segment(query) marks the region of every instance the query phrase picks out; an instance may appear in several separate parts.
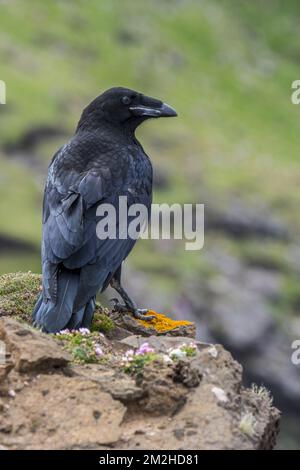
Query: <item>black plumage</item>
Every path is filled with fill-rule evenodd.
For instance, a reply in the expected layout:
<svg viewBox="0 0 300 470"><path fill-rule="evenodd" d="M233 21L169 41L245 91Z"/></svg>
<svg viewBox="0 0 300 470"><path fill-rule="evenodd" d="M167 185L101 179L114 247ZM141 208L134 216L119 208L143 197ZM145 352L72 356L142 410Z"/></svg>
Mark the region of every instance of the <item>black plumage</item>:
<svg viewBox="0 0 300 470"><path fill-rule="evenodd" d="M94 311L96 294L105 290L110 282L124 300L126 310L130 311L137 317L143 316L121 286L121 269L122 263L134 246L135 240L131 238L99 239L96 233L96 225L100 218L95 214L100 204L110 203L118 210L119 196L127 196L128 205L139 203L146 205L150 215L152 195L152 167L149 159L134 134L135 129L148 118L177 115L173 109L160 101L125 88L112 88L95 99L83 112L75 134L72 139L55 154L50 165L44 194L42 254L43 291L37 302L33 315L34 323L47 332L56 332L65 328L90 327Z"/></svg>

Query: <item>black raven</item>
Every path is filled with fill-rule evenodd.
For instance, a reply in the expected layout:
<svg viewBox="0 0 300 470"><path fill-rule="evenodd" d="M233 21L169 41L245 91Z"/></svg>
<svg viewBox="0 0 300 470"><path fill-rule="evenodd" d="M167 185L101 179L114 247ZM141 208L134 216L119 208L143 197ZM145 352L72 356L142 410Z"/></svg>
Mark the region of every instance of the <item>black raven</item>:
<svg viewBox="0 0 300 470"><path fill-rule="evenodd" d="M99 239L96 233L97 216L96 212L99 205L111 203L117 210L120 196L127 196L128 205L139 203L145 204L150 213L152 197L152 164L135 136L135 130L141 123L150 118L177 116L175 110L161 101L122 87L108 89L94 100L84 109L75 134L54 156L50 165L44 194L43 213L42 263L43 281L43 290L38 300L33 313L34 324L46 332L57 332L65 328L76 329L83 327L90 327L94 311L96 294L105 290L109 284L117 291L124 301L124 308L138 318L149 319L135 305L121 285L121 265L135 244L135 240L130 237Z"/></svg>

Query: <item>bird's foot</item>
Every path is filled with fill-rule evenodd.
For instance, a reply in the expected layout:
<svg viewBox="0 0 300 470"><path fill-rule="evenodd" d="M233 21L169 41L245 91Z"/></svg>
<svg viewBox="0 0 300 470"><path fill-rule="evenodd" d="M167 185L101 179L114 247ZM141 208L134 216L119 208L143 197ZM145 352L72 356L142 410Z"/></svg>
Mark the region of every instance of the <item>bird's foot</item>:
<svg viewBox="0 0 300 470"><path fill-rule="evenodd" d="M135 318L141 320L146 321L150 321L155 318L153 315L146 315L148 311L148 309L139 309L133 306L129 306L124 304L122 304L118 301L119 300L114 298L110 301L114 303L113 307L113 311L127 313L132 313Z"/></svg>
<svg viewBox="0 0 300 470"><path fill-rule="evenodd" d="M151 315L147 315L148 309L141 309L135 308L132 312L135 318L141 320L149 322L155 318L155 316Z"/></svg>

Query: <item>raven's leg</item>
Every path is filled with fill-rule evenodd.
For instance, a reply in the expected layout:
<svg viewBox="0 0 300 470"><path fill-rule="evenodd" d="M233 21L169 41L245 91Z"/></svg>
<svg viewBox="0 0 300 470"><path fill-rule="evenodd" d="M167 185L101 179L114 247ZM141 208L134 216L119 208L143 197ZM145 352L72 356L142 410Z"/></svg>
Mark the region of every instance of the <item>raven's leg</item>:
<svg viewBox="0 0 300 470"><path fill-rule="evenodd" d="M114 275L110 282L111 287L112 287L116 290L123 300L125 305L121 305L116 299L112 299L115 303L114 307L118 310L123 311L128 311L132 313L135 318L143 320L150 321L155 317L153 316L148 316L144 315L149 310L145 309L138 309L135 304L133 300L130 298L128 294L122 286L121 283L121 265Z"/></svg>

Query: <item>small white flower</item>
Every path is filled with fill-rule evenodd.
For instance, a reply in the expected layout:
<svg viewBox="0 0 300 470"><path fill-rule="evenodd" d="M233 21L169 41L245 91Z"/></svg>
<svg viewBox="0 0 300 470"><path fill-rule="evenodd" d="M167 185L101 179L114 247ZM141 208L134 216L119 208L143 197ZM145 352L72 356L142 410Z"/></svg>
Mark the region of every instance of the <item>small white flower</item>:
<svg viewBox="0 0 300 470"><path fill-rule="evenodd" d="M12 398L14 398L16 396L16 392L12 389L11 388L8 392L8 395Z"/></svg>
<svg viewBox="0 0 300 470"><path fill-rule="evenodd" d="M102 349L100 345L98 344L96 344L95 347L95 354L98 356L102 356L104 354Z"/></svg>
<svg viewBox="0 0 300 470"><path fill-rule="evenodd" d="M69 329L66 329L62 330L55 334L58 335L67 335L71 334L70 330Z"/></svg>
<svg viewBox="0 0 300 470"><path fill-rule="evenodd" d="M90 335L90 330L87 328L79 328L79 332L84 336L88 335L89 333Z"/></svg>
<svg viewBox="0 0 300 470"><path fill-rule="evenodd" d="M146 342L139 347L135 354L138 355L142 355L154 352L154 349L150 347L148 343Z"/></svg>
<svg viewBox="0 0 300 470"><path fill-rule="evenodd" d="M179 348L176 348L169 350L169 354L170 358L183 358L187 356L186 352Z"/></svg>
<svg viewBox="0 0 300 470"><path fill-rule="evenodd" d="M134 350L130 349L131 350L127 350L125 354L125 357L130 358L128 357L133 357L134 355Z"/></svg>

